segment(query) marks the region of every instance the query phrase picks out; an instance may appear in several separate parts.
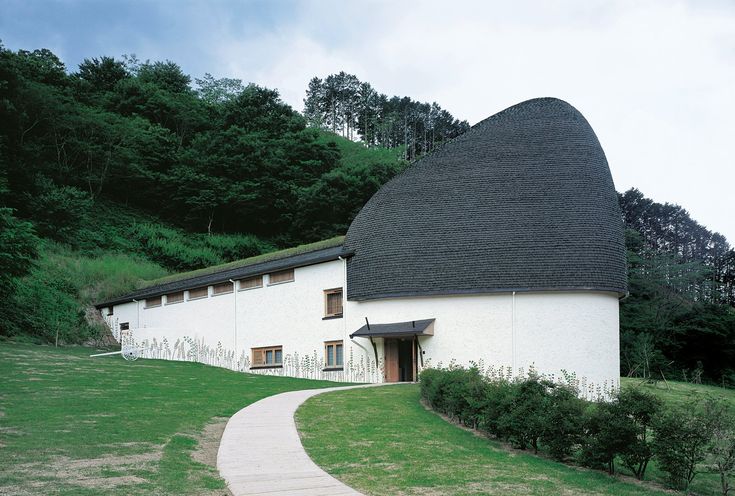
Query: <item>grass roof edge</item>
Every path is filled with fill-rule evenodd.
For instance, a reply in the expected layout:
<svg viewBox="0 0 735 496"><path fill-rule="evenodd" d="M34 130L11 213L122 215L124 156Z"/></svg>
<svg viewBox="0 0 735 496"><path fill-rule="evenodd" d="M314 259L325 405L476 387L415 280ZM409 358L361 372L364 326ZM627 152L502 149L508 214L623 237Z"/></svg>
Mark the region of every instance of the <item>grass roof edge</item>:
<svg viewBox="0 0 735 496"><path fill-rule="evenodd" d="M286 249L266 253L243 259L190 271L173 274L160 278L142 282L137 289L143 289L155 286L202 276L209 275L224 271L271 261L342 245L344 241L344 236L335 236L335 237Z"/></svg>

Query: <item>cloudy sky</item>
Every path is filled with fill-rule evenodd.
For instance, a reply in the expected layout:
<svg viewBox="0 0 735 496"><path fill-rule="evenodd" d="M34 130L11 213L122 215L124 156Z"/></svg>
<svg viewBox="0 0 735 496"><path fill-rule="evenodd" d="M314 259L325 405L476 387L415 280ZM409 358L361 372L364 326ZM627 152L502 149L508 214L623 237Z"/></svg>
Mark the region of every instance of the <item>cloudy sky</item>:
<svg viewBox="0 0 735 496"><path fill-rule="evenodd" d="M437 102L458 117L474 123L513 104L533 97L554 96L567 100L588 117L606 152L618 191L636 187L655 200L682 204L700 223L735 240L735 2L702 0L538 2L390 1L374 2L342 1L169 1L149 2L0 0L0 39L7 48L49 48L62 58L71 70L87 56L135 54L142 60L172 59L195 78L208 72L217 77L233 77L279 89L283 98L300 111L308 79L344 70L372 83L378 91Z"/></svg>

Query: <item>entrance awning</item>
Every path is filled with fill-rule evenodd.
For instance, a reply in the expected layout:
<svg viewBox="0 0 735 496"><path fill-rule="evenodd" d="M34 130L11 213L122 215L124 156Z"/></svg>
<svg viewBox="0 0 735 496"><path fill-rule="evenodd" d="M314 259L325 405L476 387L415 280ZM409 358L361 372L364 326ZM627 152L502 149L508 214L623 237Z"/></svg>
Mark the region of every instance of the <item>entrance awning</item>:
<svg viewBox="0 0 735 496"><path fill-rule="evenodd" d="M427 319L403 322L380 324L366 324L350 335L350 340L354 337L381 337L385 338L434 335L433 326L435 319Z"/></svg>

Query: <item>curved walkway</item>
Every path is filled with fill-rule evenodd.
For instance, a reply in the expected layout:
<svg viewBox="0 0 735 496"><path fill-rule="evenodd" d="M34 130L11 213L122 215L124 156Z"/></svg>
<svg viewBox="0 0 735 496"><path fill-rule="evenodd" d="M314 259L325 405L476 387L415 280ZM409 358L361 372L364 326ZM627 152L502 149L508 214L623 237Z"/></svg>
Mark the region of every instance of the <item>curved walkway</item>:
<svg viewBox="0 0 735 496"><path fill-rule="evenodd" d="M301 443L294 420L295 411L308 398L326 392L363 387L376 386L373 384L287 392L265 398L242 409L229 419L222 436L217 457L217 468L234 496L246 496L265 495L269 496L290 495L298 496L317 495L362 495L328 474L316 465L306 453Z"/></svg>

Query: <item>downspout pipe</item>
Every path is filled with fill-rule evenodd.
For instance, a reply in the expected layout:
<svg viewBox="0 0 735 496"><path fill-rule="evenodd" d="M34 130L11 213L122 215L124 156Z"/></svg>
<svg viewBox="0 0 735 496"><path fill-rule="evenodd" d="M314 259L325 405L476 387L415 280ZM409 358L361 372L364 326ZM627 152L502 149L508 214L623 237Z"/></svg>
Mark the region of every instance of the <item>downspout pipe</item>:
<svg viewBox="0 0 735 496"><path fill-rule="evenodd" d="M346 265L346 258L338 255L338 259L342 262L343 271L342 312L343 334L343 339L347 334L347 297L346 276L347 272ZM351 371L351 367L345 367L344 361L346 356L350 356L344 352L347 349L343 349L343 366L343 370ZM350 336L350 340L354 343L354 341Z"/></svg>
<svg viewBox="0 0 735 496"><path fill-rule="evenodd" d="M513 374L515 374L516 364L516 354L515 331L515 299L516 293L514 290L512 293L511 318L511 354L512 352L511 361Z"/></svg>
<svg viewBox="0 0 735 496"><path fill-rule="evenodd" d="M139 301L135 299L131 300L136 303L136 307L137 319L136 328L140 328L140 308Z"/></svg>
<svg viewBox="0 0 735 496"><path fill-rule="evenodd" d="M237 356L237 285L235 281L231 279L228 280L233 284L233 351Z"/></svg>

